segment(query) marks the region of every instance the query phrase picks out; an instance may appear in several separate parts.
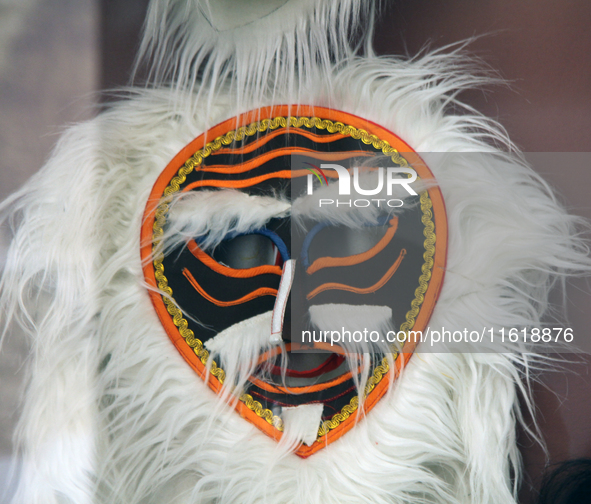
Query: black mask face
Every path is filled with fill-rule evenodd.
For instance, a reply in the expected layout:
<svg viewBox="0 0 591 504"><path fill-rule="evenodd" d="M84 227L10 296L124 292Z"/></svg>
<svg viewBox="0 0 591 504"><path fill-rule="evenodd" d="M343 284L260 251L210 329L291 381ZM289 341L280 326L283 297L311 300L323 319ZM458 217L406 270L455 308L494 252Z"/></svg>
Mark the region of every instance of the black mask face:
<svg viewBox="0 0 591 504"><path fill-rule="evenodd" d="M208 144L200 136L179 154L158 178L147 206L142 234L145 280L156 289L149 292L164 329L186 360L218 394L231 389L238 413L277 440L283 428L282 409L308 404L324 405L316 442L301 446L296 454L308 456L354 427L361 398L366 414L380 399L416 347L408 332L425 329L440 290L445 262L447 232L443 202L438 188L423 189L419 195L395 177L416 172L419 179L433 179L432 174L404 142L380 127L344 113L325 109L300 107L298 117L289 117L287 107L260 110L253 114L225 122L207 132ZM198 235L172 247L164 247L163 238L169 235L175 202L195 193L210 196L208 212L215 212L216 196L224 196L227 233L206 225ZM341 194L343 178L350 177L356 192ZM237 191L243 193L229 211L226 203ZM271 202L281 202L276 213L265 210ZM360 189L361 181L374 183L375 189ZM255 206L242 205L246 193ZM388 195L387 187L399 189L398 195ZM237 367L249 370L242 378ZM347 172L331 169L336 163ZM220 343L237 347L220 349ZM396 173L382 172L385 166Z"/></svg>

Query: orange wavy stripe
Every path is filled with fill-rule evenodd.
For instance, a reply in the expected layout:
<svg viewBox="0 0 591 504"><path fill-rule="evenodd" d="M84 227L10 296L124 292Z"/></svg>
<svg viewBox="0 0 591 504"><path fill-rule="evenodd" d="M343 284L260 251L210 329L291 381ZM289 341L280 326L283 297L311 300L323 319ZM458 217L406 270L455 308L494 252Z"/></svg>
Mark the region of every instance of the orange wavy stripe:
<svg viewBox="0 0 591 504"><path fill-rule="evenodd" d="M393 238L397 230L398 224L398 218L395 217L389 221L391 226L377 244L373 247L365 252L345 257L333 258L335 257L323 257L316 260L306 270L307 274L312 274L321 269L331 267L351 266L365 261L373 257L383 250Z"/></svg>
<svg viewBox="0 0 591 504"><path fill-rule="evenodd" d="M256 298L268 295L276 296L278 290L266 287L257 289L254 291L234 301L221 301L216 299L211 296L201 287L187 268L183 268L183 274L188 280L198 293L210 302L221 307L226 307L233 306L245 303Z"/></svg>
<svg viewBox="0 0 591 504"><path fill-rule="evenodd" d="M241 148L225 148L218 151L213 155L240 153L238 154L249 153L263 146L270 141L278 136L288 134L296 134L307 138L314 141L316 143L328 143L345 138L347 137L339 132L331 135L319 135L295 128L292 128L287 131L283 129L276 130L261 137L258 137L256 140Z"/></svg>
<svg viewBox="0 0 591 504"><path fill-rule="evenodd" d="M280 276L282 275L282 269L278 266L266 265L257 267L242 269L236 269L225 266L219 263L201 249L194 240L189 241L187 246L189 250L193 255L195 257L212 270L227 277L240 278L250 278L262 274L276 274Z"/></svg>
<svg viewBox="0 0 591 504"><path fill-rule="evenodd" d="M203 180L191 183L180 192L187 192L195 188L202 187L242 188L251 186L272 178L296 178L306 176L311 173L307 170L304 169L300 170L284 170L247 179L239 180ZM324 174L329 178L338 178L336 172L330 171Z"/></svg>
<svg viewBox="0 0 591 504"><path fill-rule="evenodd" d="M358 288L338 283L326 283L321 285L315 289L306 296L309 301L311 299L320 293L329 290L342 290L360 294L366 294L374 292L381 288L392 276L395 273L407 252L406 249L402 249L396 261L381 279L373 285L366 288Z"/></svg>
<svg viewBox="0 0 591 504"><path fill-rule="evenodd" d="M329 152L325 153L309 149L298 147L287 147L267 152L246 162L234 165L217 165L203 166L200 171L219 173L224 173L233 174L246 172L258 167L267 162L278 157L296 154L304 154L311 158L328 161L338 161L355 157L368 157L373 156L373 153L364 151L352 151L340 153L333 153Z"/></svg>
<svg viewBox="0 0 591 504"><path fill-rule="evenodd" d="M282 171L276 172L263 175L247 179L239 180L203 180L194 182L186 186L181 192L185 192L198 187L215 187L238 188L250 187L266 180L274 178L291 178L293 173L289 170L284 170Z"/></svg>
<svg viewBox="0 0 591 504"><path fill-rule="evenodd" d="M276 178L293 178L306 175L310 172L306 170L298 170L293 172L290 170L284 170L275 172L247 179L239 180L203 180L194 182L186 186L181 192L187 192L192 189L199 187L213 187L236 188L240 188L249 187L257 184L269 179Z"/></svg>

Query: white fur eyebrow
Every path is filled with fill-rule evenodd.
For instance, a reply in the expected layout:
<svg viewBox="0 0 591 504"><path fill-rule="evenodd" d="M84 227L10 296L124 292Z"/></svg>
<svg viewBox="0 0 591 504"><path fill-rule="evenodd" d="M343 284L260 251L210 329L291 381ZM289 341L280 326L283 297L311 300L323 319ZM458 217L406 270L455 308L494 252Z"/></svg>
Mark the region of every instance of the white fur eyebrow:
<svg viewBox="0 0 591 504"><path fill-rule="evenodd" d="M200 237L202 246L206 248L214 246L231 232L242 233L262 226L272 218L284 217L290 214L291 204L287 201L271 197L251 195L235 190L221 190L219 191L200 191L182 195L171 204L167 220L169 225L163 237L166 249L170 250L192 238Z"/></svg>

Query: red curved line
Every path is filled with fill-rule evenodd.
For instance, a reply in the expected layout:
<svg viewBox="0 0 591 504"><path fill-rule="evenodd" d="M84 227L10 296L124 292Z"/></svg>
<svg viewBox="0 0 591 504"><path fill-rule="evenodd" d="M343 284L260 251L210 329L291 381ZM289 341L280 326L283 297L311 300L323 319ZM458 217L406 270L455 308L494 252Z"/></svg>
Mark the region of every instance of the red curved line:
<svg viewBox="0 0 591 504"><path fill-rule="evenodd" d="M336 354L331 354L324 362L315 368L303 371L298 371L290 369L286 369L285 376L303 378L311 378L316 377L333 370L340 366L344 362L345 358L344 356ZM271 374L276 375L282 375L282 367L273 365L270 370Z"/></svg>
<svg viewBox="0 0 591 504"><path fill-rule="evenodd" d="M321 179L319 174L316 172L318 171L310 168L306 168L306 170L310 171L313 175L315 175L320 182L321 183L322 183L322 179Z"/></svg>
<svg viewBox="0 0 591 504"><path fill-rule="evenodd" d="M313 164L308 162L303 162L306 164L310 165L320 173L324 179L326 185L328 185L328 182L326 177L322 169L321 169L317 166Z"/></svg>

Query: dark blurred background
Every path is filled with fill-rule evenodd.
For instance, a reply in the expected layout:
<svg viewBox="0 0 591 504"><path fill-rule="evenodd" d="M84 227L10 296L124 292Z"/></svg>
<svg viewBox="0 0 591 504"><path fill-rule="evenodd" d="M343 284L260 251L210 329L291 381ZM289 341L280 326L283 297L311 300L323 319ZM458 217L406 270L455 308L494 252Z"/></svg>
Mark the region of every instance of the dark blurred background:
<svg viewBox="0 0 591 504"><path fill-rule="evenodd" d="M499 87L465 93L463 100L504 124L514 142L530 156L535 168L551 183L571 212L591 219L591 86L591 3L587 0L487 0L385 0L375 38L375 47L380 54L414 55L427 47L436 48L477 36L467 49L509 81L510 87ZM42 165L66 124L92 117L108 96L100 91L128 84L148 0L0 0L0 198L12 193ZM591 454L590 356L567 356L579 362L565 365L565 372L547 373L533 389L538 406L538 419L548 444L551 463ZM14 334L5 343L0 359L0 489L3 483L12 454L11 437L17 415L26 345ZM576 338L590 339L591 289L583 279L568 286L568 314ZM532 503L545 463L542 450L522 432L520 439L527 475L521 494L523 504ZM577 152L576 162L564 163L564 152ZM7 237L0 232L0 268Z"/></svg>

